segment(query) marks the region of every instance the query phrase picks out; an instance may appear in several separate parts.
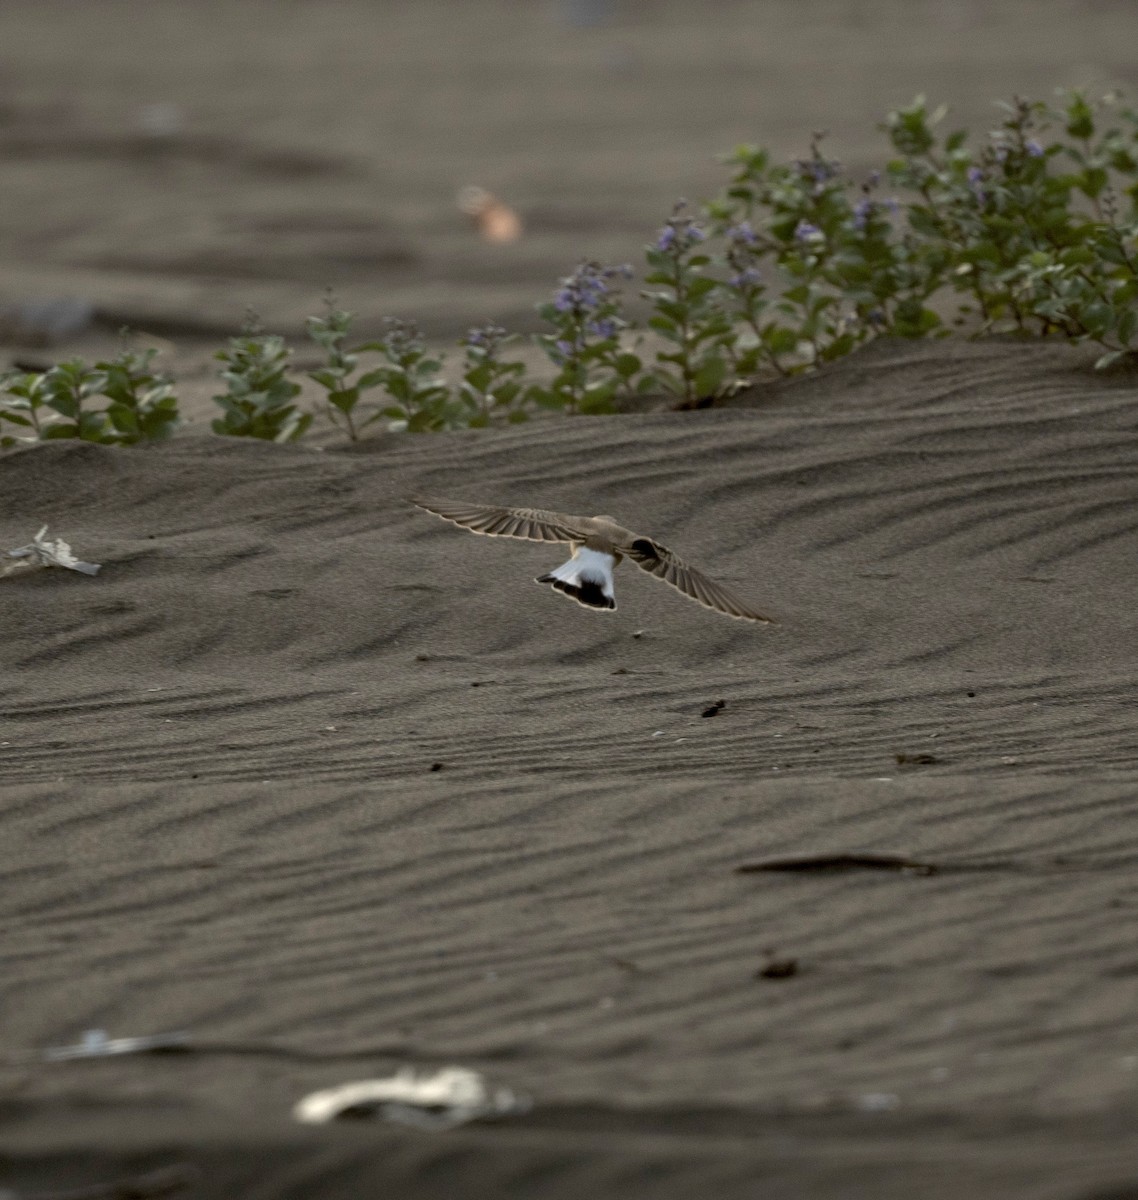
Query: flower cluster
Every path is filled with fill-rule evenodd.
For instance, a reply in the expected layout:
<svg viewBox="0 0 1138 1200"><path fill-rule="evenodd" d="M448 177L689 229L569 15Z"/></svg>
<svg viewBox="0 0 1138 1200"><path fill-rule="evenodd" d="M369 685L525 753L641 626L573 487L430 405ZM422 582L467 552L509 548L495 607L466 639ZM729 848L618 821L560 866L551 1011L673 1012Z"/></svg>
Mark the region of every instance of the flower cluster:
<svg viewBox="0 0 1138 1200"><path fill-rule="evenodd" d="M686 201L679 200L653 245L646 248L645 255L649 268L644 281L650 286L641 295L651 303L653 312L647 323L667 345L655 354L657 365L650 378L659 386L676 396L682 406L688 407L713 401L721 392L729 377L733 321L720 299L721 283L707 271L714 261L705 244L708 232L688 213Z"/></svg>
<svg viewBox="0 0 1138 1200"><path fill-rule="evenodd" d="M943 283L968 297L957 320L978 320L981 330L1035 330L1098 343L1103 349L1101 366L1133 352L1138 326L1138 263L1134 243L1138 228L1138 192L1132 179L1138 172L1138 114L1125 108L1116 113L1121 124L1100 129L1100 118L1115 106L1114 96L1092 106L1081 93L1071 92L1059 109L1020 99L1004 106L1006 118L976 153L969 151L964 133L950 135L939 145L934 130L939 114L928 114L920 101L890 117L892 143L904 156L892 170L897 181L920 195L907 214L927 261L940 260ZM1047 141L1045 134L1060 125L1067 138ZM1127 212L1120 212L1119 197L1130 197Z"/></svg>
<svg viewBox="0 0 1138 1200"><path fill-rule="evenodd" d="M655 243L655 248L659 253L683 256L705 241L707 233L692 217L685 215L687 201L680 199L675 205L672 213L659 233Z"/></svg>
<svg viewBox="0 0 1138 1200"><path fill-rule="evenodd" d="M539 307L538 312L554 331L539 335L536 339L558 371L549 386L532 385L526 396L541 406L563 408L573 412L598 412L610 410L616 397L629 389L629 381L642 369L639 357L622 349L621 334L629 326L623 315L618 280L632 278L631 266L608 267L591 260L583 260L572 274L561 281L552 301Z"/></svg>

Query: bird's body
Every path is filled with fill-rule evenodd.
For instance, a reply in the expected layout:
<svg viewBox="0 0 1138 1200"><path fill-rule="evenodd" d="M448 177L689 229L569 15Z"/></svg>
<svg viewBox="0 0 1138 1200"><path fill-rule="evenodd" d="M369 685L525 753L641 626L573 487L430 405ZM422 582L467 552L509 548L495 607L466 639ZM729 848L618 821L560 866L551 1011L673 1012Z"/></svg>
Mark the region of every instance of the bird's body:
<svg viewBox="0 0 1138 1200"><path fill-rule="evenodd" d="M594 538L591 547L588 542L574 547L571 558L559 567L539 577L536 582L547 583L585 606L612 610L616 608L613 571L622 558L602 539Z"/></svg>
<svg viewBox="0 0 1138 1200"><path fill-rule="evenodd" d="M709 608L734 618L766 623L773 619L759 612L723 585L715 582L652 539L634 533L609 516L581 517L546 510L478 505L413 496L410 502L465 529L481 534L569 544L573 553L569 560L535 581L548 584L587 607L602 610L616 609L613 572L624 557L630 558L636 565Z"/></svg>

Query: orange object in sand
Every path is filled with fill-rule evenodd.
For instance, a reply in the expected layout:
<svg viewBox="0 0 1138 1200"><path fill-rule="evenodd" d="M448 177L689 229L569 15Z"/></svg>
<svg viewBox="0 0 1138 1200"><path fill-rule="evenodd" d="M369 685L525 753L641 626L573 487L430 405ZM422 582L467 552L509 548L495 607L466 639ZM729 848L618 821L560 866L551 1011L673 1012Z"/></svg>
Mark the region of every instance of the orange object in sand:
<svg viewBox="0 0 1138 1200"><path fill-rule="evenodd" d="M458 195L458 206L460 210L472 217L483 240L500 244L510 243L519 239L522 233L522 223L517 213L486 190L478 186L470 185L461 189Z"/></svg>

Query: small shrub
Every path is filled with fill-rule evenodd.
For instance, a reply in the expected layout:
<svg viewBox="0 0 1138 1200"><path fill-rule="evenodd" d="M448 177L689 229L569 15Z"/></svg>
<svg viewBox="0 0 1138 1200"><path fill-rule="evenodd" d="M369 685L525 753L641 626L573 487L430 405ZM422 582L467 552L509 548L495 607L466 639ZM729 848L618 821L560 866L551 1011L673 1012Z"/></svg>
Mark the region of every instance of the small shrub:
<svg viewBox="0 0 1138 1200"><path fill-rule="evenodd" d="M392 402L383 407L380 413L391 421L390 429L421 432L451 429L465 425L463 405L452 394L441 375L443 361L430 356L425 342L414 323L388 318L381 339L360 349L378 351L388 363L369 374L385 391Z"/></svg>
<svg viewBox="0 0 1138 1200"><path fill-rule="evenodd" d="M841 164L823 155L819 136L811 144L809 157L790 164L772 165L766 150L742 146L728 159L737 170L725 193L707 208L719 234L726 238L730 313L741 330L733 346L738 369L744 374L766 364L785 374L842 356L867 339L878 335L921 336L936 329L941 320L926 302L943 283L948 256L930 257L918 241L894 221L900 210L897 201L877 199L878 174L857 186L843 175ZM764 283L765 269L769 269L771 287Z"/></svg>
<svg viewBox="0 0 1138 1200"><path fill-rule="evenodd" d="M612 283L617 278L631 279L631 267L605 267L593 261L583 261L571 275L562 280L553 300L538 307L539 314L553 329L552 333L536 335L535 340L556 368L554 379L547 384L532 384L526 396L541 406L583 413L612 412L615 397L632 390L632 381L643 367L640 358L622 347L621 335L630 326L623 316L619 289Z"/></svg>
<svg viewBox="0 0 1138 1200"><path fill-rule="evenodd" d="M505 329L493 324L469 330L460 343L464 350L464 361L459 393L468 413L468 423L475 427L485 427L500 413L510 422L520 422L528 419L525 407L526 396L521 382L525 372L525 364L515 361L504 361L501 357L502 348L514 340Z"/></svg>
<svg viewBox="0 0 1138 1200"><path fill-rule="evenodd" d="M1092 340L1104 349L1097 365L1106 366L1138 348L1138 113L1124 108L1117 112L1118 123L1101 130L1101 116L1116 105L1113 96L1093 105L1078 91L1065 94L1060 109L1022 99L1003 105L1006 117L977 151L969 148L966 132L954 132L939 142L935 129L944 112L928 113L922 98L890 116L887 128L899 158L889 165L893 177L920 197L908 209L913 232L947 259L952 287L969 299L960 306L961 318L978 317L984 330L1060 333L1075 341Z"/></svg>
<svg viewBox="0 0 1138 1200"><path fill-rule="evenodd" d="M728 349L734 342L734 321L721 301L722 284L705 271L714 259L705 249L706 231L693 219L683 214L687 203L680 200L656 240L645 252L649 270L644 281L655 288L641 294L651 302L653 312L647 324L673 346L655 354L661 367L651 373L653 379L689 406L718 396L726 383L731 363Z"/></svg>
<svg viewBox="0 0 1138 1200"><path fill-rule="evenodd" d="M0 380L0 386L3 390L3 399L0 405L0 418L16 427L33 431L29 434L5 434L0 437L0 446L7 448L21 442L33 442L41 440L53 423L63 420L61 416L50 404L51 395L46 384L46 373L13 371L5 374Z"/></svg>
<svg viewBox="0 0 1138 1200"><path fill-rule="evenodd" d="M309 377L324 388L326 393L327 414L334 425L343 427L352 441L356 441L364 428L383 417L383 410L377 406L367 416L356 412L365 392L383 386L387 377L383 368L357 375L359 355L375 345L347 349L346 340L355 315L339 309L330 294L326 299L326 314L322 317L310 317L307 322L308 335L325 350L326 362L322 368L309 373Z"/></svg>
<svg viewBox="0 0 1138 1200"><path fill-rule="evenodd" d="M12 372L0 377L0 419L31 432L0 437L1 446L52 439L75 438L105 444L130 444L169 437L180 423L172 382L166 377L154 374L150 367L157 350L138 352L124 348L115 358L90 367L79 359L70 359L43 372ZM93 407L90 402L101 395L111 402L103 409Z"/></svg>
<svg viewBox="0 0 1138 1200"><path fill-rule="evenodd" d="M116 357L110 360L96 363L96 370L102 373L101 393L111 401L105 413L113 432L111 440L124 444L163 440L171 436L182 424L171 377L153 372L152 363L158 352L153 348L137 351L124 347Z"/></svg>
<svg viewBox="0 0 1138 1200"><path fill-rule="evenodd" d="M301 390L300 385L286 378L290 353L283 338L258 331L254 318L250 319L242 336L230 339L228 347L214 356L226 365L220 374L228 389L212 398L223 409L223 416L212 421L213 432L223 435L251 437L278 442L293 441L300 437L312 422L312 414L301 412L293 402Z"/></svg>

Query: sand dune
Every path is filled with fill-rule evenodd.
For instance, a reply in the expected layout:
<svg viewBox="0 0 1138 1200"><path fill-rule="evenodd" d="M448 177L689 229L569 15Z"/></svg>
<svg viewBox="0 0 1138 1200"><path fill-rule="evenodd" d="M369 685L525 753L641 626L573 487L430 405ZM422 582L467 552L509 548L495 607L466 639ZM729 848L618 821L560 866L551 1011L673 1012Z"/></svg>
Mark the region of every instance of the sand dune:
<svg viewBox="0 0 1138 1200"><path fill-rule="evenodd" d="M356 1195L379 1182L395 1195L730 1196L1103 1196L1135 1177L1135 745L1138 426L1132 377L1095 377L1081 351L1016 343L878 346L811 378L780 385L723 410L569 419L456 435L381 437L353 450L266 446L188 435L151 450L52 444L0 458L0 545L21 546L43 521L104 570L94 579L46 570L0 582L3 617L4 995L4 1183L20 1195L183 1164L200 1173L187 1195ZM556 546L471 539L402 502L416 492L602 512L645 530L778 614L769 629L726 621L623 567L617 613L592 614L530 581L559 560ZM385 1126L305 1130L288 1113L303 1092L409 1063L469 1065L535 1098L530 1116L430 1137ZM186 1055L44 1065L29 1053L95 1027L125 1034L187 1029L198 1049ZM737 875L748 858L852 852L908 853L939 868L928 876L876 870ZM792 978L756 977L772 956L797 962Z"/></svg>
<svg viewBox="0 0 1138 1200"><path fill-rule="evenodd" d="M5 9L0 135L7 203L0 238L2 305L80 296L96 315L83 337L6 356L101 357L123 326L169 338L191 431L162 447L122 450L60 443L0 455L0 549L24 545L45 521L101 574L42 571L0 579L0 1200L196 1197L720 1200L1132 1200L1138 1193L1136 624L1138 431L1134 375L1095 376L1088 353L1035 342L888 344L714 410L563 419L443 436L382 436L350 450L325 431L296 448L225 441L205 434L219 342L239 328L247 305L296 339L330 283L366 338L394 314L449 342L477 322L534 329L536 305L581 256L633 262L680 194L696 203L725 184L719 152L747 140L794 159L819 129L856 186L887 152L876 122L920 91L981 137L1001 97L1134 85L1134 13L1127 3L849 0L614 3L611 23L573 24L588 4L198 1L191 5L13 0ZM413 493L615 514L777 615L766 629L724 620L623 565L616 613L590 613L531 581L561 561L558 547L474 540L403 503ZM432 1134L381 1123L300 1126L291 1109L306 1092L406 1066L466 1065L534 1099L528 1115ZM123 1036L185 1030L191 1047L181 1054L46 1063L42 1049L76 1042L88 1028ZM453 202L463 184L485 185L521 214L524 237L508 247L482 243ZM796 856L850 869L737 873L739 864Z"/></svg>

